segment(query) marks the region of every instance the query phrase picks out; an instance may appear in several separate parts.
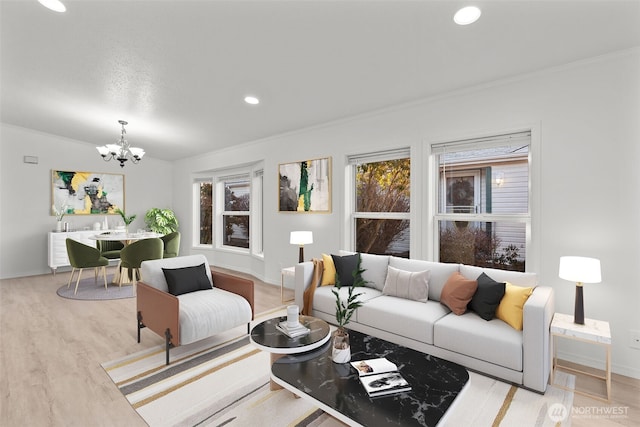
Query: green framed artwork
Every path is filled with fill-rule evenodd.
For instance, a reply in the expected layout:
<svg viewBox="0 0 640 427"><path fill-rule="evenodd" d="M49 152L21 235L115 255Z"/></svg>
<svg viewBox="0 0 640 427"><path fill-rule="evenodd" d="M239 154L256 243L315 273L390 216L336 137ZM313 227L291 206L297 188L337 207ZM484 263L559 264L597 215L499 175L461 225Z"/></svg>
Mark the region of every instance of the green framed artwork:
<svg viewBox="0 0 640 427"><path fill-rule="evenodd" d="M94 215L116 214L115 209L125 210L124 203L124 175L93 172L73 171L52 170L52 201L53 207L51 215L56 215L53 211L64 212L69 215Z"/></svg>
<svg viewBox="0 0 640 427"><path fill-rule="evenodd" d="M331 213L331 157L279 164L279 212L326 213Z"/></svg>

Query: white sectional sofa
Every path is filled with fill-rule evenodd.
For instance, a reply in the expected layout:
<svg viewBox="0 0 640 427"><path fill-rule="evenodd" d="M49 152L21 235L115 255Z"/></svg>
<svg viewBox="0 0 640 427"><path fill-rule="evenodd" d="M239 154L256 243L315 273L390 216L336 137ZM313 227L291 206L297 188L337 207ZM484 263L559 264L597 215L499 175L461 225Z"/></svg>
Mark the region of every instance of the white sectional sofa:
<svg viewBox="0 0 640 427"><path fill-rule="evenodd" d="M368 286L357 290L363 294L360 298L364 303L362 307L358 308L347 328L362 332L458 363L470 369L490 375L541 393L546 390L551 366L550 335L550 325L554 311L554 295L551 287L538 286L536 274L482 268L458 264L451 264L367 254L361 254L361 268L365 270L362 275ZM535 288L523 307L523 330L519 331L497 318L487 321L471 310L458 316L440 301L441 292L451 273L458 271L466 278L475 280L483 272L496 281ZM401 270L415 272L429 270L428 300L423 302L382 294L389 265ZM313 315L335 324L335 297L332 293L333 286L316 287L313 299ZM314 266L312 262L303 262L295 266L295 302L303 308L303 293L311 284Z"/></svg>

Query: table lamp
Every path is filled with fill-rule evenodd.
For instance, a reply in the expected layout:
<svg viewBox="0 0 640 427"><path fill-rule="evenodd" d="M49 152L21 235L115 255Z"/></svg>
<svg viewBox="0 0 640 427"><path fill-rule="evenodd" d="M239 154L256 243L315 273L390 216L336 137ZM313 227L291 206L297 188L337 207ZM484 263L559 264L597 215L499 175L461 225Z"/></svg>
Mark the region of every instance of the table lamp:
<svg viewBox="0 0 640 427"><path fill-rule="evenodd" d="M299 261L300 263L304 262L304 245L313 243L313 235L311 231L292 231L290 235L290 244L299 245Z"/></svg>
<svg viewBox="0 0 640 427"><path fill-rule="evenodd" d="M573 256L561 256L559 266L559 277L565 280L576 282L575 306L574 311L574 323L579 324L584 324L583 284L584 283L597 283L601 282L601 275L600 260L592 258Z"/></svg>

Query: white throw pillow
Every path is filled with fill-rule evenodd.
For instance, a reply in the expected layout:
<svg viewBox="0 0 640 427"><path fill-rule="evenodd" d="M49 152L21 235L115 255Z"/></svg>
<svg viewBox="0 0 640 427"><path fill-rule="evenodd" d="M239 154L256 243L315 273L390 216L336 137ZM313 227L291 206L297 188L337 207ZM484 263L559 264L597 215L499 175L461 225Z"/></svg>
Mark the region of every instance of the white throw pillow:
<svg viewBox="0 0 640 427"><path fill-rule="evenodd" d="M389 266L383 290L383 294L423 302L428 301L428 294L430 271L428 270L417 272L413 272L402 270Z"/></svg>

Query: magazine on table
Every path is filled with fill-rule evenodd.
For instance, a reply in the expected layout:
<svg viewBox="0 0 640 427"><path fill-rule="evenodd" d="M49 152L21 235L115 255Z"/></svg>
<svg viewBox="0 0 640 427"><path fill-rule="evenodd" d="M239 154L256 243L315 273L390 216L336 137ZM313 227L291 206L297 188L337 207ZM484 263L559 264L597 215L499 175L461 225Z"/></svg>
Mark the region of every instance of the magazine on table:
<svg viewBox="0 0 640 427"><path fill-rule="evenodd" d="M397 366L392 362L384 358L371 359L351 362L351 365L357 370L363 385L370 397L376 397L403 392L410 391L411 387L398 371Z"/></svg>
<svg viewBox="0 0 640 427"><path fill-rule="evenodd" d="M310 329L306 327L301 323L299 323L294 327L289 327L287 321L283 321L277 324L276 323L276 328L283 333L291 338L294 338L306 335L310 332Z"/></svg>

